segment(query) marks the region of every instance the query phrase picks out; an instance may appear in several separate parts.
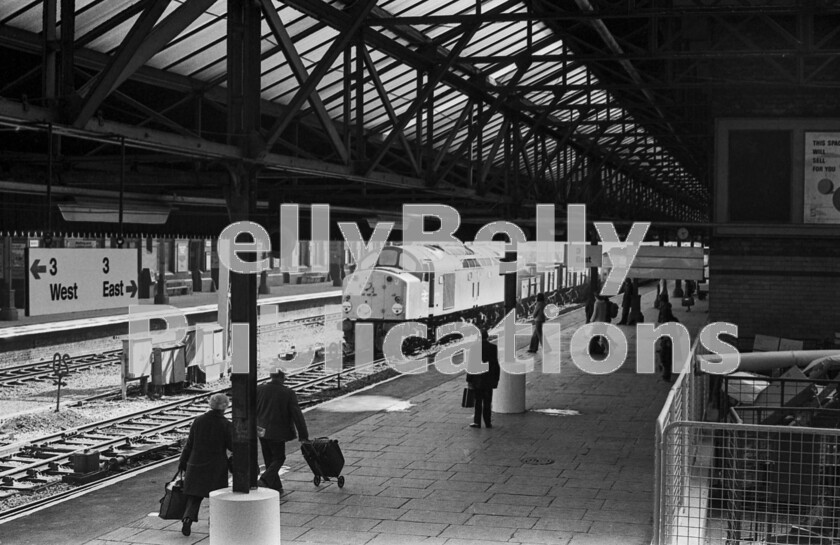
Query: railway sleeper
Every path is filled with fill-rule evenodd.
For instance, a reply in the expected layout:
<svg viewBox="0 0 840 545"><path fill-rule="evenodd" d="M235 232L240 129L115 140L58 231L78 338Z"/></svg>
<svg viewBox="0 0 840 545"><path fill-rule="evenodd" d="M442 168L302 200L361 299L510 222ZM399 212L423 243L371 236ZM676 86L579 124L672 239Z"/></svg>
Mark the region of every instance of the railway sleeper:
<svg viewBox="0 0 840 545"><path fill-rule="evenodd" d="M75 445L81 447L86 447L97 444L101 442L101 440L93 439L78 438L78 439L69 440L65 441L66 444L71 445Z"/></svg>
<svg viewBox="0 0 840 545"><path fill-rule="evenodd" d="M37 448L43 452L48 452L52 451L58 454L73 452L78 450L78 446L70 444L55 442L57 443L51 443L47 445L42 445Z"/></svg>
<svg viewBox="0 0 840 545"><path fill-rule="evenodd" d="M151 426L146 426L130 424L120 424L115 427L122 430L135 431L144 432L149 430Z"/></svg>
<svg viewBox="0 0 840 545"><path fill-rule="evenodd" d="M13 479L7 483L5 477L0 487L0 489L14 491L18 493L33 493L55 482L54 480L47 481L45 480L23 480L25 479L17 480Z"/></svg>

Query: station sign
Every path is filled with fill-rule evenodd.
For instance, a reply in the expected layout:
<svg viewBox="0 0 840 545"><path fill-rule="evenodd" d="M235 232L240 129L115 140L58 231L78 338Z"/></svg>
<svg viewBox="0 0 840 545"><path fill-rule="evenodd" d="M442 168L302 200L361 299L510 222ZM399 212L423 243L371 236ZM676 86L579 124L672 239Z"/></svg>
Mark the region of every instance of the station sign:
<svg viewBox="0 0 840 545"><path fill-rule="evenodd" d="M580 269L585 268L598 267L602 267L602 249L601 245L594 245L586 243L578 243L574 244L565 244L565 263L567 267Z"/></svg>
<svg viewBox="0 0 840 545"><path fill-rule="evenodd" d="M648 279L689 280L703 280L704 254L702 247L648 246L641 246L631 265L628 275L629 278ZM606 266L611 267L609 256L605 257Z"/></svg>
<svg viewBox="0 0 840 545"><path fill-rule="evenodd" d="M125 307L138 303L137 273L138 269L138 254L136 249L29 248L27 257L26 274L26 315L31 316Z"/></svg>

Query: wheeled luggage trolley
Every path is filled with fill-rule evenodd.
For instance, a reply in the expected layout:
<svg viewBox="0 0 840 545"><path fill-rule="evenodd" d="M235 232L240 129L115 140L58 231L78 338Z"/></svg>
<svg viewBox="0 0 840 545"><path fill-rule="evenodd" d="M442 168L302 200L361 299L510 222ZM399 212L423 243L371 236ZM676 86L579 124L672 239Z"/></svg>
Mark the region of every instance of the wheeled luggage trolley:
<svg viewBox="0 0 840 545"><path fill-rule="evenodd" d="M323 437L312 440L307 443L301 443L301 451L304 458L307 462L314 475L313 481L315 486L319 486L322 480L329 483L330 478L337 478L337 483L339 488L344 487L345 479L340 474L343 468L345 461L337 440Z"/></svg>

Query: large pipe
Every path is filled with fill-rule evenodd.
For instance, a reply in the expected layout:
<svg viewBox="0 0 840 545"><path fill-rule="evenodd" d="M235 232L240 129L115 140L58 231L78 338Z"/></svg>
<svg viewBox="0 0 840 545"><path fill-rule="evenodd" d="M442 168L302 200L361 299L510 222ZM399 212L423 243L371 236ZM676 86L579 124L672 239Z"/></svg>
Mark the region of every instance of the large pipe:
<svg viewBox="0 0 840 545"><path fill-rule="evenodd" d="M840 350L804 350L792 351L758 352L721 356L716 354L698 355L698 360L702 359L712 364L726 363L731 365L737 362L736 358L741 358L737 366L737 371L745 371L754 372L769 371L776 368L787 368L795 366L801 367L806 366L817 359L831 357L840 357Z"/></svg>

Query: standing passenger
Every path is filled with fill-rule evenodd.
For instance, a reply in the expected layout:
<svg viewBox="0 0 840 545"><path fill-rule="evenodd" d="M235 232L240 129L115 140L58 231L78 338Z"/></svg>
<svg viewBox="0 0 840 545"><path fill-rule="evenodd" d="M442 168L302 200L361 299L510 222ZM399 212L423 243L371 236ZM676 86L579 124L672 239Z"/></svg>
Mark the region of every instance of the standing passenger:
<svg viewBox="0 0 840 545"><path fill-rule="evenodd" d="M590 322L593 323L598 322L611 323L611 305L613 305L608 296L603 296L599 294L596 298L594 305ZM605 337L598 335L590 339L589 348L590 355L602 355L606 353L607 349L607 341Z"/></svg>
<svg viewBox="0 0 840 545"><path fill-rule="evenodd" d="M670 383L672 378L673 358L673 344L671 339L666 336L659 339L659 346L658 350L660 355L661 372L661 376L663 380ZM675 322L680 322L672 313L672 306L668 299L667 292L663 292L660 301L658 323Z"/></svg>
<svg viewBox="0 0 840 545"><path fill-rule="evenodd" d="M536 297L536 304L532 315L532 319L534 323L534 331L532 335L528 352L531 353L536 353L538 347L541 342L545 344L545 348L548 352L551 348L545 341L543 337L543 325L546 320L546 317L544 312L546 305L544 293L539 293Z"/></svg>
<svg viewBox="0 0 840 545"><path fill-rule="evenodd" d="M281 370L277 369L271 373L271 380L257 388L257 419L258 433L266 468L258 482L259 486L282 491L283 487L278 473L286 459L285 443L299 436L301 442L308 441L308 431L294 391L290 388L284 385L285 375Z"/></svg>
<svg viewBox="0 0 840 545"><path fill-rule="evenodd" d="M481 334L481 356L483 361L488 363L489 369L485 373L467 375L467 383L471 385L474 391L475 399L474 421L469 427L480 428L482 417L487 428L492 428L491 419L492 391L497 388L500 376L500 369L497 346L489 341L487 330L482 329Z"/></svg>
<svg viewBox="0 0 840 545"><path fill-rule="evenodd" d="M622 305L621 318L617 325L628 325L628 319L632 308L633 300L635 293L634 285L631 279L627 278L624 282L624 289L622 299Z"/></svg>
<svg viewBox="0 0 840 545"><path fill-rule="evenodd" d="M195 419L191 426L188 438L179 459L179 470L185 472L183 490L187 498L184 518L182 520L182 535L189 536L191 532L191 524L198 520L198 512L203 498L208 497L211 491L227 487L228 483L228 474L227 451L232 451L232 423L223 415L229 404L228 397L220 392L211 396L209 400L209 411Z"/></svg>

